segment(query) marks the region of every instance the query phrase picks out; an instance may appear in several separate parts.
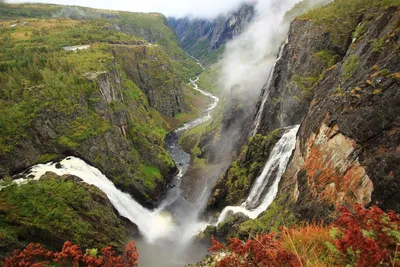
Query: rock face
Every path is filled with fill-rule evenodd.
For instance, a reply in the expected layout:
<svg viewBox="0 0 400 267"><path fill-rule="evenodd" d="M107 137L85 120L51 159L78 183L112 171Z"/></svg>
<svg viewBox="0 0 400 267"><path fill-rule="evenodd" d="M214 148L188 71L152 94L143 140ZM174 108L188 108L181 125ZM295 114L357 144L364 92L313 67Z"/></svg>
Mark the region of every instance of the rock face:
<svg viewBox="0 0 400 267"><path fill-rule="evenodd" d="M223 45L234 37L240 34L254 16L255 13L254 6L245 4L237 11L227 15L221 15L213 20L195 19L187 17L182 19L170 18L168 19L169 23L175 32L182 46L188 53L197 58L201 59L209 53Z"/></svg>
<svg viewBox="0 0 400 267"><path fill-rule="evenodd" d="M133 81L141 88L148 97L149 105L160 112L172 117L179 113L187 111L187 107L183 99L183 87L180 80L175 74L174 69L170 60L161 47L155 45L149 46L144 45L140 46L116 46L114 52L125 73Z"/></svg>
<svg viewBox="0 0 400 267"><path fill-rule="evenodd" d="M208 209L213 210L222 210L225 206L234 205L240 205L246 198L255 179L260 175L272 149L282 135L284 131L280 130L276 130L267 136L257 135L251 138L248 144L243 149L237 159L223 175L221 175L214 188L210 199L208 203Z"/></svg>

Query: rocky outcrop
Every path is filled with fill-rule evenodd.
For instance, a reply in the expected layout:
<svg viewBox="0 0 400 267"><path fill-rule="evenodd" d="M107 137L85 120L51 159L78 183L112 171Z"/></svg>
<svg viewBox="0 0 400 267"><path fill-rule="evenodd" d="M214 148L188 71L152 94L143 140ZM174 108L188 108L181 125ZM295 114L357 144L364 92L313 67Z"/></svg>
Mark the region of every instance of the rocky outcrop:
<svg viewBox="0 0 400 267"><path fill-rule="evenodd" d="M400 170L397 165L400 161L398 144L400 140L399 126L400 98L399 89L400 85L398 75L400 63L398 55L400 45L398 40L400 16L397 8L389 8L378 12L370 11L361 18L359 26L354 30L358 32L349 46L343 59L328 71L314 89L314 97L305 116L300 129L294 158L285 175L284 184L294 181L298 185L297 177L303 175L303 186L308 187L311 196L321 202L334 206L358 203L365 205L377 204L384 209L400 210L399 178ZM294 197L301 200L304 196L299 189ZM386 44L379 47L374 46L376 41Z"/></svg>
<svg viewBox="0 0 400 267"><path fill-rule="evenodd" d="M191 55L201 60L214 50L217 49L233 38L241 33L254 16L255 13L253 5L245 4L236 12L225 15L221 15L213 20L197 19L188 17L179 19L173 18L168 19L169 23L175 32L183 48Z"/></svg>

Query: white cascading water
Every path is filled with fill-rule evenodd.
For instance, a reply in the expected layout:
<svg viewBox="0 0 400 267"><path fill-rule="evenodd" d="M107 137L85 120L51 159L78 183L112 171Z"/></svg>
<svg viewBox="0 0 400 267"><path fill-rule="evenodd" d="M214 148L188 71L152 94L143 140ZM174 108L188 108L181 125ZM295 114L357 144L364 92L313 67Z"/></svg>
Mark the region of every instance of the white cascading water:
<svg viewBox="0 0 400 267"><path fill-rule="evenodd" d="M198 86L197 81L200 79L197 76L195 80L190 79L190 83L189 84L193 86L193 89L208 97L212 100L212 102L205 111L204 115L194 120L184 124L184 125L176 130L175 131L176 133L180 133L186 131L187 131L205 122L206 122L212 118L211 113L214 108L218 105L219 99L219 98L215 96L208 92L201 90ZM202 65L198 61L198 64Z"/></svg>
<svg viewBox="0 0 400 267"><path fill-rule="evenodd" d="M257 132L259 128L264 108L266 102L269 97L269 93L272 81L274 71L277 64L282 57L284 49L288 42L287 38L286 41L284 45L280 48L279 55L275 62L274 62L273 66L270 71L268 78L268 80L265 87L265 91L263 97L261 105L257 113L255 121L255 125L254 129L252 133L252 136L256 135Z"/></svg>
<svg viewBox="0 0 400 267"><path fill-rule="evenodd" d="M221 213L215 226L222 222L232 213L242 213L253 219L257 218L261 213L267 209L277 195L279 182L286 168L296 144L296 136L300 125L296 125L287 129L283 135L272 150L268 159L260 176L256 178L256 180L245 202L244 202L239 206L227 206ZM268 183L272 185L268 189L267 187Z"/></svg>

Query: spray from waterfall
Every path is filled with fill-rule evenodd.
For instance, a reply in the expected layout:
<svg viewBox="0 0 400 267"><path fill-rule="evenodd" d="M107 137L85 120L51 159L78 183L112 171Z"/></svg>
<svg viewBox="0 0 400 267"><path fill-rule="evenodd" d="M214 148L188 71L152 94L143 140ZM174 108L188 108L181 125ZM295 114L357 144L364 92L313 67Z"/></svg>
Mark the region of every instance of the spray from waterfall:
<svg viewBox="0 0 400 267"><path fill-rule="evenodd" d="M289 20L285 19L285 12L294 6L299 0L259 0L255 6L255 16L245 30L241 34L231 41L227 43L225 52L222 61L222 71L219 83L228 93L232 87L236 86L241 94L252 104L259 96L274 63L279 49L282 44L286 39L290 24Z"/></svg>
<svg viewBox="0 0 400 267"><path fill-rule="evenodd" d="M300 125L296 125L296 126L288 128L272 150L260 176L257 177L247 198L240 206L228 206L221 212L216 225L224 221L232 212L236 213L240 212L252 219L257 218L259 214L260 214L267 209L277 195L279 182L286 168L296 143L296 136Z"/></svg>

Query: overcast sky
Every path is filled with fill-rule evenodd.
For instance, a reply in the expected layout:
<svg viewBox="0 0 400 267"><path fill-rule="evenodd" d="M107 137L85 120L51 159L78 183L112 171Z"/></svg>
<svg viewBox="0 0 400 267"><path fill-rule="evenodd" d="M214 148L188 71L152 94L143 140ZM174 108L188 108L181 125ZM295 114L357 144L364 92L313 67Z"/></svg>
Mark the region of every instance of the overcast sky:
<svg viewBox="0 0 400 267"><path fill-rule="evenodd" d="M168 16L175 16L179 17L191 14L197 17L213 17L221 13L236 9L242 2L249 2L252 0L8 0L8 2L16 3L29 2L54 3L56 4L75 5L106 9L121 10L139 12L160 12Z"/></svg>

